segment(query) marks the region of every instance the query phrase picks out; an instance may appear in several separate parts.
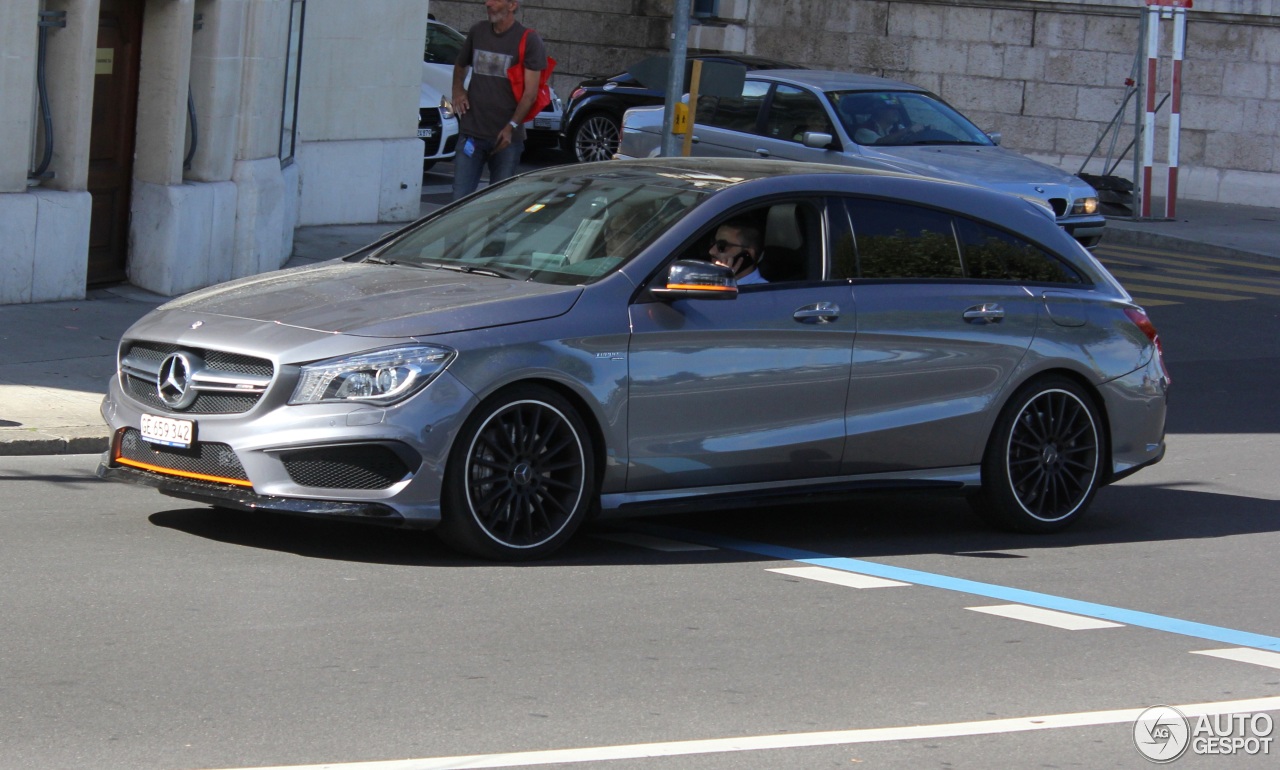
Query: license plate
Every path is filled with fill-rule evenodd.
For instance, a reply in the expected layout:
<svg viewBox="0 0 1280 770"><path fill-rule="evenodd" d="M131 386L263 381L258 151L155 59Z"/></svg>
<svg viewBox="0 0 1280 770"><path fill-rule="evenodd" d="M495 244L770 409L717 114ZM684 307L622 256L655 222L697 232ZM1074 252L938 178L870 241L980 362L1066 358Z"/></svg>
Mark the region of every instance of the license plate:
<svg viewBox="0 0 1280 770"><path fill-rule="evenodd" d="M534 122L534 127L539 128L551 128L551 118L535 118Z"/></svg>
<svg viewBox="0 0 1280 770"><path fill-rule="evenodd" d="M417 128L417 134L418 138L432 138L435 132L433 128Z"/></svg>
<svg viewBox="0 0 1280 770"><path fill-rule="evenodd" d="M190 448L195 430L195 422L191 420L181 420L146 414L142 414L140 421L140 430L142 438L149 442L173 447Z"/></svg>

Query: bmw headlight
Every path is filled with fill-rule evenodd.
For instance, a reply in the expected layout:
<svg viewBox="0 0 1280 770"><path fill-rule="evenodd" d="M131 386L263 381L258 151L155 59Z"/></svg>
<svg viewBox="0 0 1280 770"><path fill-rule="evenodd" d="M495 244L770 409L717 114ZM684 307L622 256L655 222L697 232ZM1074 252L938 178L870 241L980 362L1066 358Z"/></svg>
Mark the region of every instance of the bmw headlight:
<svg viewBox="0 0 1280 770"><path fill-rule="evenodd" d="M299 381L288 403L299 404L330 402L356 402L386 405L405 399L423 388L446 367L456 354L453 350L436 346L424 345L395 348L312 363L302 367Z"/></svg>
<svg viewBox="0 0 1280 770"><path fill-rule="evenodd" d="M1075 199L1071 211L1071 215L1092 214L1097 213L1098 207L1098 199L1094 197Z"/></svg>

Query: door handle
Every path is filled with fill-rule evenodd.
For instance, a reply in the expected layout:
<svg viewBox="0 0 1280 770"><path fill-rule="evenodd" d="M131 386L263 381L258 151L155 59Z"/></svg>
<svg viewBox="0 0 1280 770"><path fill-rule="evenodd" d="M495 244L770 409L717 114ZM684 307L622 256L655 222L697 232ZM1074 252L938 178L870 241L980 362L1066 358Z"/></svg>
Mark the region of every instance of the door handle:
<svg viewBox="0 0 1280 770"><path fill-rule="evenodd" d="M995 303L984 303L965 310L962 317L968 322L981 323L998 323L1004 318L1005 312L999 304Z"/></svg>
<svg viewBox="0 0 1280 770"><path fill-rule="evenodd" d="M696 134L691 136L690 141L695 144L700 142L699 138Z"/></svg>
<svg viewBox="0 0 1280 770"><path fill-rule="evenodd" d="M833 302L821 302L815 304L802 307L794 311L793 318L797 321L803 323L829 323L838 319L840 314L840 308Z"/></svg>
<svg viewBox="0 0 1280 770"><path fill-rule="evenodd" d="M768 150L764 148L756 148L755 152L759 157L766 158L770 156L770 154Z"/></svg>

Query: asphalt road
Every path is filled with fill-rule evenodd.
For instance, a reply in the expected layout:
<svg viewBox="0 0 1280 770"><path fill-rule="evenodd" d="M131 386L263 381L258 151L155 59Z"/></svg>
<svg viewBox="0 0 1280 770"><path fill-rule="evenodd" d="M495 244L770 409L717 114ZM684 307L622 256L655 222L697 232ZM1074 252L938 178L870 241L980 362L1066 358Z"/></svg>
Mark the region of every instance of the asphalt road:
<svg viewBox="0 0 1280 770"><path fill-rule="evenodd" d="M514 567L464 560L443 549L430 535L264 516L226 514L93 478L94 456L0 458L0 571L0 768L175 769L313 765L355 770L540 766L624 769L1144 767L1134 743L1134 716L1157 703L1280 715L1280 603L1275 600L1276 553L1280 553L1280 414L1273 389L1280 378L1280 266L1102 249L1098 254L1114 269L1134 272L1163 339L1174 382L1167 460L1099 493L1089 516L1068 532L1041 538L991 532L954 499L896 498L614 522L585 531L552 561ZM1175 767L1274 768L1280 745L1267 756L1184 756Z"/></svg>

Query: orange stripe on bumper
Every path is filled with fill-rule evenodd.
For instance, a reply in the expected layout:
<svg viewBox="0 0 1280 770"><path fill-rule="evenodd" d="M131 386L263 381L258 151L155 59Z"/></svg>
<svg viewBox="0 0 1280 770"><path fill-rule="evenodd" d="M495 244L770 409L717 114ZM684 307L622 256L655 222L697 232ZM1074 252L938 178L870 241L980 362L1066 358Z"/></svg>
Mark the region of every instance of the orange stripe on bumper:
<svg viewBox="0 0 1280 770"><path fill-rule="evenodd" d="M141 462L116 456L115 462L125 465L165 475L169 475L252 488L251 482L245 480L228 478L173 469Z"/></svg>

